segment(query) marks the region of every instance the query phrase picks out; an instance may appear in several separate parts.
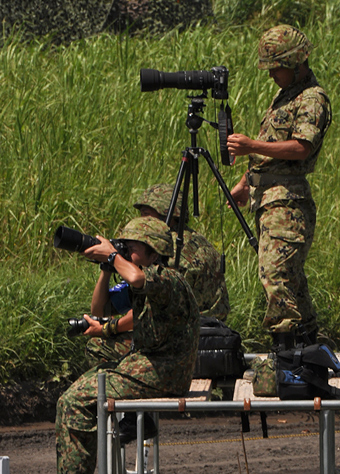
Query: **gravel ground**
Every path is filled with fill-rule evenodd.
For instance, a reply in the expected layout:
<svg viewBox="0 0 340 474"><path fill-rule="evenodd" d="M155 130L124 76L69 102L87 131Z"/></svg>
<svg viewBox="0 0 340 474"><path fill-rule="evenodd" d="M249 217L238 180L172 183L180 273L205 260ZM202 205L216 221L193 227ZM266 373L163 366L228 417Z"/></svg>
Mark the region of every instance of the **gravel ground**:
<svg viewBox="0 0 340 474"><path fill-rule="evenodd" d="M252 413L250 417L250 432L244 434L244 449L242 441L240 416L217 416L213 414L199 417L190 416L182 417L178 415L160 419L160 474L221 474L264 474L268 473L283 474L320 474L319 447L319 422L317 414L313 413L272 413L268 415L268 438L263 440L259 414ZM10 474L48 474L56 472L54 424L50 422L29 424L13 427L0 426L0 456L10 456ZM132 443L126 447L126 465L129 470L134 470L136 444ZM340 433L336 433L336 466L340 467ZM336 430L340 429L340 417L336 414ZM152 468L152 448L150 452L149 467Z"/></svg>

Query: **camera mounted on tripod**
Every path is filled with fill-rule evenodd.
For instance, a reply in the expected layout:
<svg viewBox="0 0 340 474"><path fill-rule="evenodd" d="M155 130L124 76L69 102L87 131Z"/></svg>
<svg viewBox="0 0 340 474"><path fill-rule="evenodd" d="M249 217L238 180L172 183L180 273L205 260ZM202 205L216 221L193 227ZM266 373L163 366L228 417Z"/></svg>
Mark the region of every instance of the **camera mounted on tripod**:
<svg viewBox="0 0 340 474"><path fill-rule="evenodd" d="M197 111L203 113L204 104L203 99L208 97L207 90L212 88L212 98L219 100L227 100L229 96L228 91L228 84L229 70L224 66L212 67L211 72L202 70L196 71L162 72L155 69L140 69L140 84L142 92L156 91L160 89L169 88L196 90L202 90L202 94L198 96L188 96L192 101L188 111L188 117L186 123L191 133L195 133L204 120L219 131L220 152L221 156L222 164L228 166L233 165L235 161L234 157L229 154L227 146L227 136L233 133L233 127L230 107L227 102L225 109L222 101L218 117L218 123L211 122L204 119L200 116L196 115Z"/></svg>
<svg viewBox="0 0 340 474"><path fill-rule="evenodd" d="M229 72L225 65L211 68L211 72L202 70L196 71L181 71L172 73L159 71L154 69L140 69L140 76L141 92L148 92L166 88L171 88L195 90L202 90L206 98L207 96L207 90L212 88L212 96L214 99L221 100L228 99L228 78Z"/></svg>
<svg viewBox="0 0 340 474"><path fill-rule="evenodd" d="M175 267L178 268L181 250L184 244L183 236L185 221L185 211L187 204L189 185L191 175L193 180L194 208L194 216L199 216L198 201L198 158L201 154L205 158L236 216L241 224L248 238L249 242L256 252L258 251L258 244L223 179L211 157L209 151L197 146L196 138L198 129L204 120L218 130L222 164L229 166L234 164L236 158L228 153L227 142L228 136L234 133L230 106L227 101L225 108L223 101L228 99L228 81L229 71L225 66L212 67L211 72L202 70L196 71L181 71L172 73L162 72L155 69L140 69L140 86L142 92L148 92L166 88L201 90L202 94L198 96L187 96L192 99L188 109L186 125L189 129L191 137L191 146L185 149L173 193L166 220L167 225L170 225L175 206L183 179L184 183L182 206L179 222L178 232L176 240L177 248L175 262ZM208 122L196 113L203 113L204 103L208 89L212 89L212 97L222 101L218 115L218 123ZM221 260L221 272L225 266Z"/></svg>

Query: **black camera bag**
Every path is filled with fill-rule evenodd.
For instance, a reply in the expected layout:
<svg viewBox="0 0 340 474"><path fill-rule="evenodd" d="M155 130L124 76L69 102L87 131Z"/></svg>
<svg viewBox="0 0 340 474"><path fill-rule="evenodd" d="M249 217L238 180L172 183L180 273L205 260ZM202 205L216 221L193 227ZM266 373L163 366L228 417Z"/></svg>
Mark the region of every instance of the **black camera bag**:
<svg viewBox="0 0 340 474"><path fill-rule="evenodd" d="M340 389L332 386L328 383L329 373L329 369L333 371L336 377L340 377L340 363L333 351L325 344L318 343L302 348L293 348L289 350L276 352L276 376L277 394L281 400L293 400L312 399L316 397L320 397L326 399L340 399Z"/></svg>
<svg viewBox="0 0 340 474"><path fill-rule="evenodd" d="M239 333L229 328L222 322L216 318L201 316L201 324L198 351L194 373L194 378L209 378L214 379L222 377L228 377L237 378L242 377L245 367L244 355L241 346L241 337Z"/></svg>

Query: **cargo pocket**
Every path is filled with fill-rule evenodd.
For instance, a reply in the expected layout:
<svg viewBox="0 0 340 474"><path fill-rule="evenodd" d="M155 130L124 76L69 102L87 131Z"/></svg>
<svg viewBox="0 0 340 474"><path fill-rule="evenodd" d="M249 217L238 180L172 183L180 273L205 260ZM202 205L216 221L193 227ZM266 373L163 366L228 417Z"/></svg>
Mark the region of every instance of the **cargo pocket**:
<svg viewBox="0 0 340 474"><path fill-rule="evenodd" d="M261 235L265 236L266 233L270 238L280 240L292 244L301 244L305 243L305 239L306 227L304 213L297 207L293 207L287 206L283 205L273 207L269 205L265 212L261 215L260 222Z"/></svg>

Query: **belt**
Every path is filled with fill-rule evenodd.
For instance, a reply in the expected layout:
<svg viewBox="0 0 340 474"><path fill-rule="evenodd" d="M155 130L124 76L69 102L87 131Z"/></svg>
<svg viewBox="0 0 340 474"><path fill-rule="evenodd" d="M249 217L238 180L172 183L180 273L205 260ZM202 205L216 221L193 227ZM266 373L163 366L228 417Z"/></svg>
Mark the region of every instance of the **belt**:
<svg viewBox="0 0 340 474"><path fill-rule="evenodd" d="M281 175L265 173L261 173L247 172L246 175L247 185L254 187L263 186L263 187L267 186L284 185L295 182L301 182L306 180L305 175Z"/></svg>

